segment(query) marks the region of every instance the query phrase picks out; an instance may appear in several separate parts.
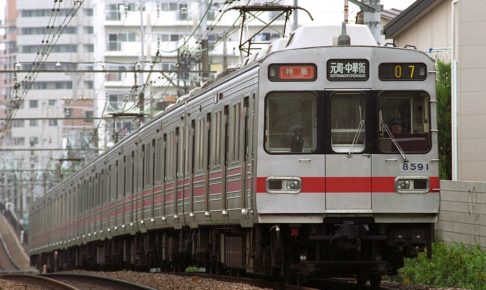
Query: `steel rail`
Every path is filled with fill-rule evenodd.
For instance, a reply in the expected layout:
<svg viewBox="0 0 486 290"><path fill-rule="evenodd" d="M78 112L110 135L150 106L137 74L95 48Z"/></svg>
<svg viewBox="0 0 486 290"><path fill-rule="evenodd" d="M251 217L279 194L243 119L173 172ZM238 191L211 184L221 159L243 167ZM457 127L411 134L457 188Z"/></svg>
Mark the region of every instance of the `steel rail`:
<svg viewBox="0 0 486 290"><path fill-rule="evenodd" d="M51 274L42 274L43 277L48 277L60 281L74 281L78 280L78 281L86 283L86 282L90 283L94 283L104 285L110 285L116 289L125 290L157 290L157 289L142 285L131 282L130 281L122 280L95 275L80 274L58 273L53 273Z"/></svg>
<svg viewBox="0 0 486 290"><path fill-rule="evenodd" d="M37 287L42 286L48 289L57 290L79 290L76 288L60 281L37 275L25 274L7 274L5 275L0 275L3 279L13 281L21 282L32 285Z"/></svg>

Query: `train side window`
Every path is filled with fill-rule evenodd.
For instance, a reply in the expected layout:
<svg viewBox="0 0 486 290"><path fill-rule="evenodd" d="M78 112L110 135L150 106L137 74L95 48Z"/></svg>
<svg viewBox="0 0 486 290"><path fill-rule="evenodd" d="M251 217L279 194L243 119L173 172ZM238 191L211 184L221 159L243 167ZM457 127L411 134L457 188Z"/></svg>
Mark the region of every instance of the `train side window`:
<svg viewBox="0 0 486 290"><path fill-rule="evenodd" d="M363 152L365 148L365 138L366 98L361 92L336 92L331 95L331 138L332 150L337 153L352 153Z"/></svg>
<svg viewBox="0 0 486 290"><path fill-rule="evenodd" d="M270 153L290 153L294 154L307 153L314 153L317 148L317 96L311 92L272 92L267 95L265 103L265 150Z"/></svg>
<svg viewBox="0 0 486 290"><path fill-rule="evenodd" d="M381 153L396 153L400 151L393 142L392 137L398 144L401 149L406 153L425 153L429 151L431 146L430 125L430 98L426 93L415 91L385 91L378 95L379 104L378 113L378 121L379 148Z"/></svg>

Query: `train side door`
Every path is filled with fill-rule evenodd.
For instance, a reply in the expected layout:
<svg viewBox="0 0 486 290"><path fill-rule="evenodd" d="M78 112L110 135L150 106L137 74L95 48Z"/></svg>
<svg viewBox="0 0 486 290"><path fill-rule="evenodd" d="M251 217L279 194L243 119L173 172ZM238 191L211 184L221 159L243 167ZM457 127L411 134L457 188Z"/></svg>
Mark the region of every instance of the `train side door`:
<svg viewBox="0 0 486 290"><path fill-rule="evenodd" d="M371 210L371 156L368 152L367 143L368 112L369 91L354 91L328 91L328 107L327 130L330 134L330 152L326 156L326 211L331 213L345 211L367 212Z"/></svg>

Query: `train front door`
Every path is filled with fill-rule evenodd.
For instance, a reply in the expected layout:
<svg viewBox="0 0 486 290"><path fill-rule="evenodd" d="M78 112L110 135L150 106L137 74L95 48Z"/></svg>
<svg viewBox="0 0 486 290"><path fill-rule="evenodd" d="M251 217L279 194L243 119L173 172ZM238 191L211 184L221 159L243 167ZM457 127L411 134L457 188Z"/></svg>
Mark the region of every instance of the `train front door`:
<svg viewBox="0 0 486 290"><path fill-rule="evenodd" d="M333 213L350 212L365 213L371 211L371 158L367 133L370 129L367 119L369 104L369 90L335 90L326 92L327 108L327 125L326 130L330 141L325 163L326 185L326 213Z"/></svg>

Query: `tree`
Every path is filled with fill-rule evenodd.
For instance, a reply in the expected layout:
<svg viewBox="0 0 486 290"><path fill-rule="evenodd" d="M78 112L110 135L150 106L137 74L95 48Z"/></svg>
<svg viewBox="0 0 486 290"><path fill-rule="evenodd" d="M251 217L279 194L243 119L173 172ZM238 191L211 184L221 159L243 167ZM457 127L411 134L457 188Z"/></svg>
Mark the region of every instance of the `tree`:
<svg viewBox="0 0 486 290"><path fill-rule="evenodd" d="M439 155L440 161L439 166L440 178L450 180L452 175L451 174L451 152L452 154L451 145L451 64L438 60L436 64L437 67L436 92L438 102L437 105L437 118L439 133L438 137L439 147Z"/></svg>

